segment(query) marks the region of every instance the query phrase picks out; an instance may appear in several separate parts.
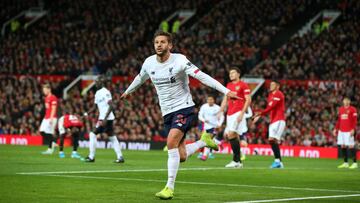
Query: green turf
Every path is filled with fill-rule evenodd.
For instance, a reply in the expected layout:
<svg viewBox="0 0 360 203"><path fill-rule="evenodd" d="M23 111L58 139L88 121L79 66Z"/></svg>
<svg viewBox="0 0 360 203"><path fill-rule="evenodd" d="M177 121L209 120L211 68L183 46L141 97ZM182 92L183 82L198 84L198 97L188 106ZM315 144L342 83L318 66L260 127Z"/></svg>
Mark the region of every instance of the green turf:
<svg viewBox="0 0 360 203"><path fill-rule="evenodd" d="M124 151L126 163L122 165L112 163L115 153L111 150L97 150L96 163L84 163L78 160L69 158L70 148L66 149L67 155L65 159L58 158L57 153L51 156L41 155L40 153L45 147L25 147L0 145L0 202L135 202L160 202L153 195L164 187L167 177L167 171L130 171L144 169L166 169L167 153L162 151ZM231 155L216 155L215 159L204 162L192 157L185 163L181 164L181 168L211 168L207 170L187 170L179 171L173 202L221 202L287 198L338 195L360 194L360 170L341 169L335 168L342 160L284 158L285 169L275 170L267 169L272 161L271 157L252 156L247 158L244 169L223 170L223 166L231 159ZM123 172L79 173L71 174L25 175L16 174L23 172L88 171L100 171L102 170L131 170ZM297 202L360 202L360 197L342 197L342 198L296 201ZM87 149L81 149L80 154L87 155Z"/></svg>

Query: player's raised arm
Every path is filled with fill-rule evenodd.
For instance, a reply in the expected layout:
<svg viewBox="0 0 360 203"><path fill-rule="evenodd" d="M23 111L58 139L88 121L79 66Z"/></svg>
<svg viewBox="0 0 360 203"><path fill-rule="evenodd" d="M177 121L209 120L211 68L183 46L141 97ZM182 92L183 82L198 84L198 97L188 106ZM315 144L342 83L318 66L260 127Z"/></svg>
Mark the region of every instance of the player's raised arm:
<svg viewBox="0 0 360 203"><path fill-rule="evenodd" d="M207 74L203 72L198 68L190 62L185 58L184 60L185 64L185 70L186 74L190 75L191 77L195 78L207 86L217 90L218 91L232 98L238 98L236 95L236 93L232 92L221 84L221 83L211 77Z"/></svg>
<svg viewBox="0 0 360 203"><path fill-rule="evenodd" d="M148 79L149 79L149 75L147 73L145 69L145 66L143 65L141 70L140 72L134 79L130 85L127 89L121 96L120 99L125 98L130 94L136 90L138 88Z"/></svg>

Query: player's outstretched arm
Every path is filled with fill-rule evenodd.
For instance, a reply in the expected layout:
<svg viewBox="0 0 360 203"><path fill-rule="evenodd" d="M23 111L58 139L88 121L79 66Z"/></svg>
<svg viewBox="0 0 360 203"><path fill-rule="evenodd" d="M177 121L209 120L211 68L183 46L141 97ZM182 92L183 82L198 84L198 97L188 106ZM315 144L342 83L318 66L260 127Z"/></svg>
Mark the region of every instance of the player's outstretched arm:
<svg viewBox="0 0 360 203"><path fill-rule="evenodd" d="M120 99L124 99L128 97L127 96L133 92L138 88L148 79L149 79L149 75L145 72L144 64L140 72L134 79L130 85L126 90L121 96Z"/></svg>

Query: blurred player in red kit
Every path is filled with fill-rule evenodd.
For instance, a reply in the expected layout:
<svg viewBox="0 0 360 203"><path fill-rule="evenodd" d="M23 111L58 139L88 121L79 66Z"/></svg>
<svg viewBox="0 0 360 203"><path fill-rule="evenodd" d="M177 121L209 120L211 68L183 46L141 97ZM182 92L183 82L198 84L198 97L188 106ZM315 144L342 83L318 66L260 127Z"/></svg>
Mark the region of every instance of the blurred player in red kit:
<svg viewBox="0 0 360 203"><path fill-rule="evenodd" d="M357 123L357 111L355 107L351 106L351 102L350 98L346 97L343 100L343 106L339 107L338 112L338 119L335 127L333 132L336 137L337 135L337 143L342 149L342 154L344 158L344 163L338 166L338 168L347 168L354 169L358 168L356 157L355 135ZM350 167L348 163L349 150L353 159L353 163Z"/></svg>
<svg viewBox="0 0 360 203"><path fill-rule="evenodd" d="M266 109L260 111L255 114L253 123L257 122L260 117L265 115L268 113L270 114L269 137L269 142L272 148L275 159L270 168L283 168L284 166L281 159L280 149L279 145L281 141L281 137L284 131L286 125L285 118L285 98L284 94L280 90L280 83L277 81L271 81L270 86L270 93L267 99L267 105Z"/></svg>
<svg viewBox="0 0 360 203"><path fill-rule="evenodd" d="M64 139L67 134L70 133L73 139L72 144L73 142L73 150L71 156L71 158L81 158L81 156L77 153L77 149L79 144L80 129L85 125L83 123L78 116L70 114L65 114L65 115L59 118L58 125L58 129L60 138L60 142L59 149L60 147L59 156L61 158L65 158L65 154L63 150L64 144Z"/></svg>
<svg viewBox="0 0 360 203"><path fill-rule="evenodd" d="M57 114L58 100L56 96L52 94L50 84L47 83L42 86L43 93L45 96L45 116L42 121L40 127L40 134L45 138L43 139L48 140L48 149L45 151L41 153L43 154L52 154L56 145L55 140L55 131L57 120Z"/></svg>

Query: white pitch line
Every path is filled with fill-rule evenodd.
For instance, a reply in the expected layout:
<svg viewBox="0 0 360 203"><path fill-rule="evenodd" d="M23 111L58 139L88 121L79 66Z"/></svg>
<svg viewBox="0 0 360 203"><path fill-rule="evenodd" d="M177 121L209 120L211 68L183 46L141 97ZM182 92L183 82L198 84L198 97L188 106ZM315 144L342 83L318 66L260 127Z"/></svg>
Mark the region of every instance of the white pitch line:
<svg viewBox="0 0 360 203"><path fill-rule="evenodd" d="M30 172L19 172L15 174L19 175L41 175L62 174L81 174L102 173L117 173L138 172L158 172L167 171L167 169L162 168L160 169L132 169L112 170L96 170L90 171L92 170L80 171L50 171ZM288 170L307 170L304 168L295 168L275 169L271 169L263 167L248 167L239 169L235 168L213 167L206 167L204 168L179 168L180 171L193 171L214 170L255 170L281 170L279 171ZM319 168L318 170L326 170L327 169ZM313 168L310 170L316 170L318 169L317 168Z"/></svg>
<svg viewBox="0 0 360 203"><path fill-rule="evenodd" d="M166 171L168 170L163 168L161 169L135 169L109 170L104 170L84 171L61 171L41 172L25 172L15 173L18 175L42 175L61 174L83 174L102 173L119 173L138 172L159 172ZM212 168L180 168L177 170L182 171L195 171L214 170L235 170L235 169L219 167L214 167Z"/></svg>
<svg viewBox="0 0 360 203"><path fill-rule="evenodd" d="M183 181L176 181L176 183L184 184L201 185L221 186L234 187L239 187L256 188L275 189L288 190L307 191L328 192L332 192L353 193L359 193L360 191L338 190L329 189L315 188L301 188L291 187L269 186L252 185L238 184L216 183L207 182L203 182ZM108 177L90 176L68 175L45 175L43 176L62 177L72 178L89 179L111 180L137 181L142 182L153 182L164 183L167 181L153 179L149 179L129 178L120 178Z"/></svg>
<svg viewBox="0 0 360 203"><path fill-rule="evenodd" d="M359 197L360 195L360 194L351 194L349 195L343 195L325 196L319 196L307 197L291 198L277 199L261 200L247 201L229 202L226 203L257 203L274 202L292 201L304 200L308 200L323 199L341 198L350 197Z"/></svg>

